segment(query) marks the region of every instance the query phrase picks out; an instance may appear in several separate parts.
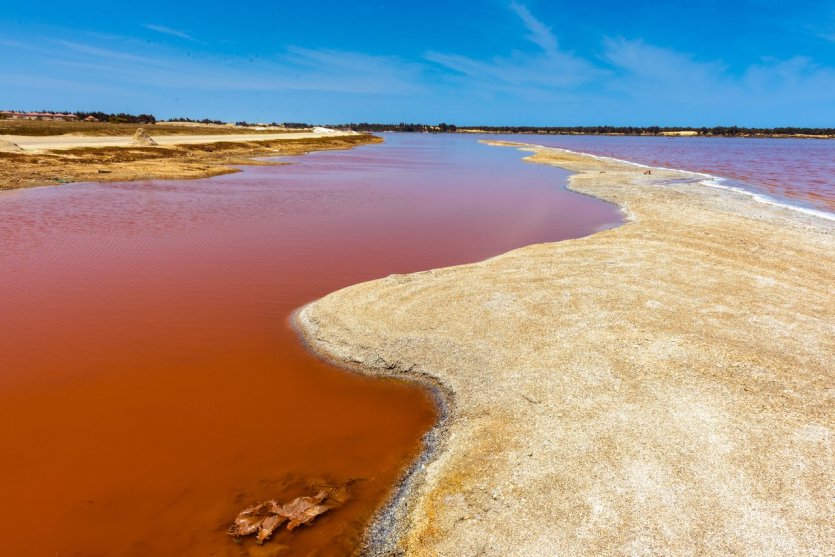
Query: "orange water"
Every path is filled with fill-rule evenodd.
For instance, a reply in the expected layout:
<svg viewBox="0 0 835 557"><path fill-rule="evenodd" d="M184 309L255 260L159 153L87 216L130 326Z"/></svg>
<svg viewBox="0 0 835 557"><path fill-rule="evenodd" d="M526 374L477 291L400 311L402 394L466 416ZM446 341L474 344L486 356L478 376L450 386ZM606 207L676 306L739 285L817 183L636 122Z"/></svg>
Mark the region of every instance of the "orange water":
<svg viewBox="0 0 835 557"><path fill-rule="evenodd" d="M366 523L421 447L421 438L438 417L431 396L417 386L351 374L322 363L304 350L287 319L295 308L340 287L371 278L479 259L532 242L580 236L620 220L612 206L562 191L563 172L521 163L515 151L491 149L466 139L398 135L385 143L345 152L315 153L287 167L251 167L238 174L197 181L152 181L123 184L84 184L5 193L0 196L0 472L3 484L0 512L0 555L340 555L355 549ZM235 543L224 532L241 508L268 498L289 499L309 492L314 483L338 485L357 478L350 502L291 534L282 530L264 547Z"/></svg>

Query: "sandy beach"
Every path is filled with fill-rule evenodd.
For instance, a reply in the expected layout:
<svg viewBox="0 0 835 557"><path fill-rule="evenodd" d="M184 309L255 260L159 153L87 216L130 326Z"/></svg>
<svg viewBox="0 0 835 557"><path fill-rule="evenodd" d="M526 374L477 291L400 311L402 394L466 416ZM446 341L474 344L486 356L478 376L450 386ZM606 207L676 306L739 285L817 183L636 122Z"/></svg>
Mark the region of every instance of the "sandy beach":
<svg viewBox="0 0 835 557"><path fill-rule="evenodd" d="M368 549L370 554L443 555L826 555L835 548L835 445L832 389L835 377L835 222L758 201L739 192L706 187L691 173L647 168L555 149L493 141L497 148L522 148L529 162L557 166L573 171L568 188L620 205L628 223L582 239L528 246L479 263L389 277L340 290L300 309L295 322L311 347L324 357L361 372L422 380L436 388L447 407L424 456L373 527Z"/></svg>

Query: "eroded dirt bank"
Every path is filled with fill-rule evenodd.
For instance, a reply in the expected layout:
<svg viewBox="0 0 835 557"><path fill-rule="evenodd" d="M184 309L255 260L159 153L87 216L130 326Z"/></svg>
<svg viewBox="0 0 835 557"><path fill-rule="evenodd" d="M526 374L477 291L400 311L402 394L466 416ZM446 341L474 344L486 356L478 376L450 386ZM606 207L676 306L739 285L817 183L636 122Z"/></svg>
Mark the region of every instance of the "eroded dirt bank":
<svg viewBox="0 0 835 557"><path fill-rule="evenodd" d="M267 139L252 132L248 135L196 137L187 142L176 136L155 136L160 146L115 145L111 146L62 146L53 150L17 151L0 152L0 190L89 181L102 182L115 182L152 179L187 179L208 177L236 172L239 165L268 164L281 164L253 160L253 157L295 155L317 150L349 148L361 144L382 142L381 138L366 134L347 135L273 134ZM90 141L98 138L76 137L78 141ZM33 140L58 141L51 137L31 139ZM58 144L44 144L53 147Z"/></svg>
<svg viewBox="0 0 835 557"><path fill-rule="evenodd" d="M303 308L297 321L312 347L328 357L379 374L421 374L432 378L451 393L448 415L437 455L420 471L391 536L376 548L414 555L827 554L835 545L835 473L833 394L835 333L835 227L832 222L757 202L745 195L702 186L688 173L653 170L651 175L632 165L551 149L531 147L530 161L572 169L571 189L619 204L629 216L629 224L582 239L529 246L480 263L387 278L345 288Z"/></svg>

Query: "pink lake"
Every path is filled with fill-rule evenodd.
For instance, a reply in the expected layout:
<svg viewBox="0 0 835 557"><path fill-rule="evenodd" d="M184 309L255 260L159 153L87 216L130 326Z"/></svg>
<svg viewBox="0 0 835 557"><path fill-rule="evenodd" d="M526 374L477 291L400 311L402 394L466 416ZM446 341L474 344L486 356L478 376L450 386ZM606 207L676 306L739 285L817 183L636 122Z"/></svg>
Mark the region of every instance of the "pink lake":
<svg viewBox="0 0 835 557"><path fill-rule="evenodd" d="M422 438L439 417L431 394L414 385L359 376L327 365L306 352L287 320L295 308L339 288L378 277L479 260L528 244L580 237L622 222L615 206L564 190L565 171L521 162L519 151L481 146L471 136L387 135L385 144L300 157L287 167L247 167L241 173L203 180L71 185L0 193L0 425L0 477L5 478L0 526L4 554L19 556L261 555L269 546L285 555L345 555L355 550L366 525L402 473L422 450ZM224 531L241 508L272 497L287 501L321 484L338 485L354 480L351 501L303 529L279 532L267 547L234 543Z"/></svg>
<svg viewBox="0 0 835 557"><path fill-rule="evenodd" d="M829 213L835 213L835 141L826 139L685 137L581 136L514 135L500 137L622 159L649 165L680 169L709 174L725 179L725 185L741 188L770 198L777 201Z"/></svg>

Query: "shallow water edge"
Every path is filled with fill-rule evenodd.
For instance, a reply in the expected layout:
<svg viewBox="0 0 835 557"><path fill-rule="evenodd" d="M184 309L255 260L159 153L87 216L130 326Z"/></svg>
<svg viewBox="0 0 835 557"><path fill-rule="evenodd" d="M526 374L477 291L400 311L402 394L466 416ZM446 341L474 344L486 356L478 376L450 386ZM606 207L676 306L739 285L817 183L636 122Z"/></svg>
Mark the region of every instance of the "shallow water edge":
<svg viewBox="0 0 835 557"><path fill-rule="evenodd" d="M332 324L319 322L314 314L317 305L324 301L330 306L339 307L339 302L332 301L353 297L356 292L374 292L374 284L383 284L380 280L357 287L350 287L320 301L306 306L297 313L297 326L311 348L318 353L344 367L346 363L361 372L379 375L398 375L419 373L423 377L430 374L438 381L445 375L425 368L414 352L404 357L405 362L398 359L396 345L389 345L384 352L389 359L376 353L374 346L367 344L371 339L362 340L362 349L358 350L352 339L350 329L339 332L329 330L320 335L322 327L327 328ZM712 204L726 195L728 200L735 199L731 206L735 207L737 202L743 203L747 216L763 220L778 218L792 219L803 225L821 226L825 229L832 229L827 222L805 212L796 212L787 207L772 207L780 210L780 214L771 214L768 206L757 208L744 201L745 192L706 190L699 191L688 190L688 194L700 195ZM409 470L413 477L394 494L394 498L409 497L422 487L421 483L425 481L425 468L452 447L447 446L450 429L455 426L457 408L448 403L443 427L438 433L442 438L442 443L433 445L431 452L426 454L427 460L421 459L420 471ZM380 517L387 524L380 529L386 533L380 554L398 547L410 524L401 522L408 519L409 503L401 503L398 508L403 509L402 513ZM590 170L596 163L593 158L574 153L576 160L569 166L573 171ZM630 210L629 202L620 202L607 194L608 200L618 203L630 222L629 228L641 222ZM456 399L455 388L444 384L444 391L451 401ZM582 239L554 244L574 244L580 242L587 244L597 235L591 235ZM509 144L515 147L540 152L538 146L518 144ZM619 161L603 161L606 165L616 164L629 164ZM587 189L581 193L597 197L594 192ZM573 176L569 181L569 189L573 190ZM520 248L518 258L528 248ZM646 178L646 184L650 184L652 179ZM425 277L431 272L419 273ZM546 162L541 160L534 160L530 162ZM401 521L392 525L390 521ZM375 540L370 533L369 540ZM454 271L455 267L444 270ZM549 148L541 148L543 153ZM356 294L361 301L362 295ZM463 265L460 269L471 266Z"/></svg>

